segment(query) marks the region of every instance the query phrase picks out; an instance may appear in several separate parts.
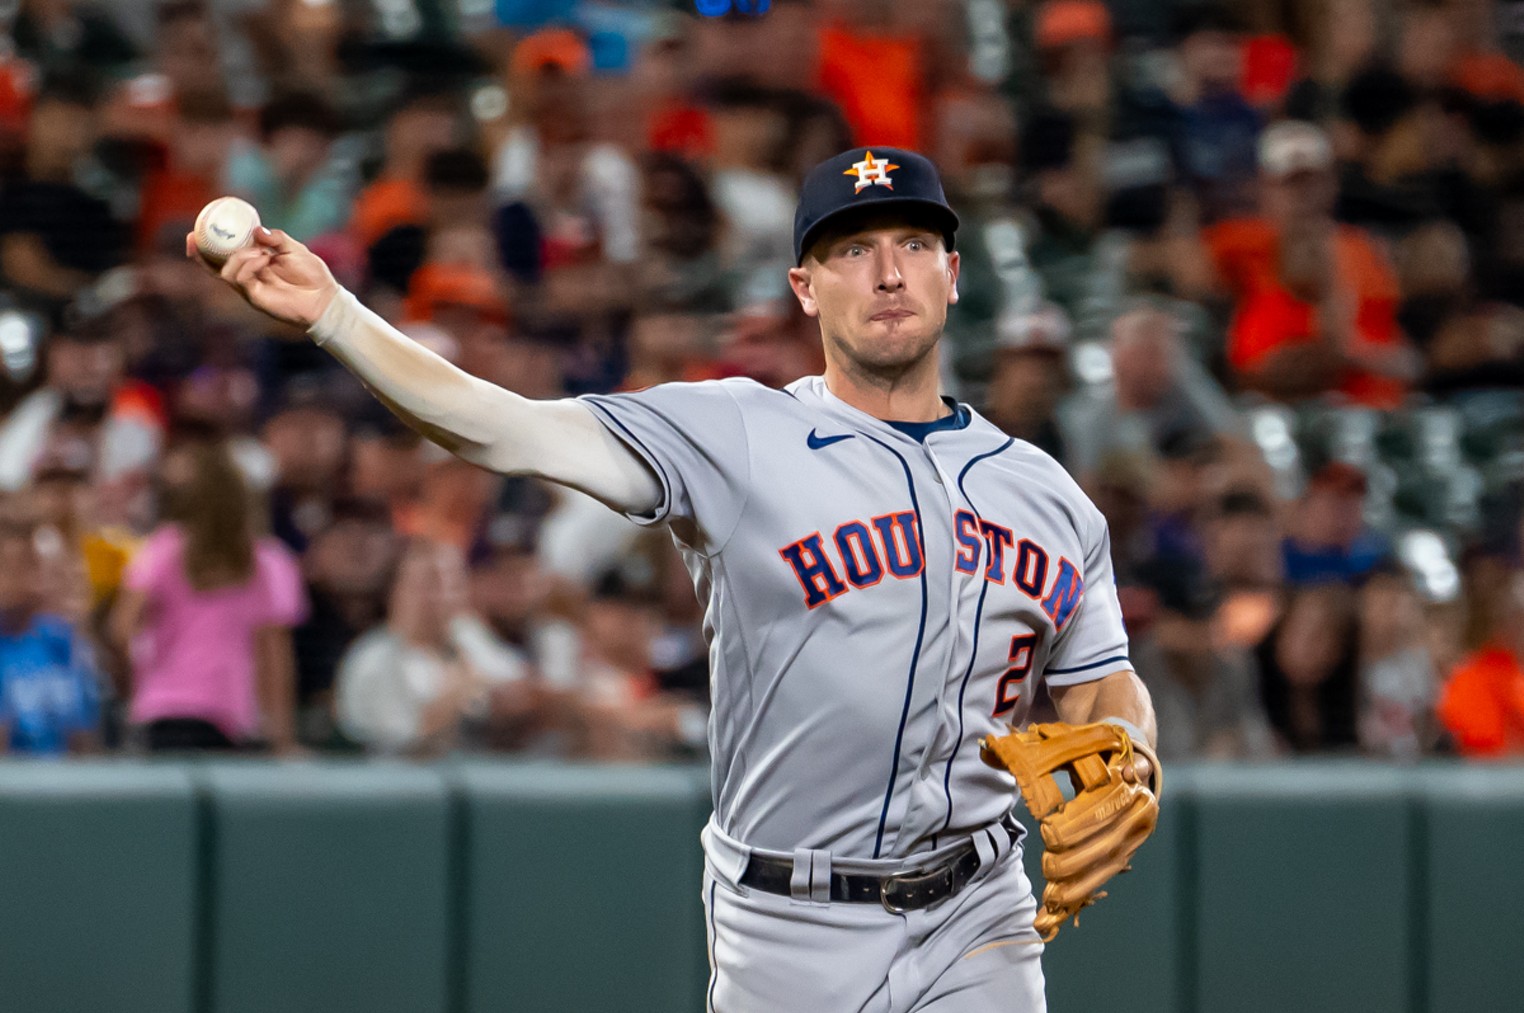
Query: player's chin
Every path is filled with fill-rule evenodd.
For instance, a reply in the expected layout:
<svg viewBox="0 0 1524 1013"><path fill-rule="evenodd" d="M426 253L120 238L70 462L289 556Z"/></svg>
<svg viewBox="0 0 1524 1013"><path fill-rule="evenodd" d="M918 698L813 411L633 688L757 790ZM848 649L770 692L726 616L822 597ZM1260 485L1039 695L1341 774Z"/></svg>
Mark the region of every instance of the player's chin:
<svg viewBox="0 0 1524 1013"><path fill-rule="evenodd" d="M909 363L924 357L936 343L937 333L928 331L924 326L912 327L898 327L881 334L873 335L867 343L867 355L884 365L895 363Z"/></svg>
<svg viewBox="0 0 1524 1013"><path fill-rule="evenodd" d="M878 346L857 357L860 365L876 373L898 374L924 361L930 353L930 349L922 344L889 348Z"/></svg>

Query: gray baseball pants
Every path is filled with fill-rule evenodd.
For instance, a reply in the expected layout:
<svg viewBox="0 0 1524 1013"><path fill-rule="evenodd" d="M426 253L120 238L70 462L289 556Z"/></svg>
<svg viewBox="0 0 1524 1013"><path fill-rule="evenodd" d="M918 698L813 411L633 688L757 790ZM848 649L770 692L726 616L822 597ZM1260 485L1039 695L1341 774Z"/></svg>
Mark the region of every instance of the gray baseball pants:
<svg viewBox="0 0 1524 1013"><path fill-rule="evenodd" d="M974 879L956 895L929 908L897 914L875 904L812 900L807 882L791 898L741 887L735 880L745 863L746 849L718 832L712 823L704 834L707 858L704 891L711 972L706 1010L714 1013L1046 1013L1041 958L1043 947L1032 925L1037 905L1017 849L1004 834L973 837L984 861ZM815 869L830 861L827 852L813 852ZM991 836L1001 839L992 849Z"/></svg>

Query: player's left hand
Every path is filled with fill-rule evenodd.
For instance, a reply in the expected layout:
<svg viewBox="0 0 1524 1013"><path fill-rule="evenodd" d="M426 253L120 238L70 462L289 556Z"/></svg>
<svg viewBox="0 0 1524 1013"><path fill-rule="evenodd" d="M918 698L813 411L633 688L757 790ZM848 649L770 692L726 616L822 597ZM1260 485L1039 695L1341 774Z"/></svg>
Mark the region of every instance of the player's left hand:
<svg viewBox="0 0 1524 1013"><path fill-rule="evenodd" d="M992 766L1012 772L1030 812L1037 818L1045 848L1042 861L1045 888L1034 926L1045 942L1054 938L1064 922L1106 894L1100 889L1111 877L1130 868L1130 858L1156 827L1161 771L1147 743L1135 743L1121 726L1105 722L1081 725L1048 723L981 741L981 756ZM1059 771L1067 773L1076 794L1066 802L1054 775Z"/></svg>
<svg viewBox="0 0 1524 1013"><path fill-rule="evenodd" d="M1135 751L1130 762L1122 765L1121 770L1121 777L1130 783L1147 786L1152 783L1154 767L1148 757Z"/></svg>

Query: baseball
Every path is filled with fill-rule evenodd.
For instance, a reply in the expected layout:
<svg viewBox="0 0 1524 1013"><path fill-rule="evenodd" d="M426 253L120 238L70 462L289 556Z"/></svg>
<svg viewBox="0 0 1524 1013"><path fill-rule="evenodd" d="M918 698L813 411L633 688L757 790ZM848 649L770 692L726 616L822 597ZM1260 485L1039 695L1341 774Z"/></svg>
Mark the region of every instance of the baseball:
<svg viewBox="0 0 1524 1013"><path fill-rule="evenodd" d="M198 251L211 264L220 268L233 253L253 242L253 232L261 224L256 208L238 197L224 196L210 202L200 212L195 223L194 238Z"/></svg>

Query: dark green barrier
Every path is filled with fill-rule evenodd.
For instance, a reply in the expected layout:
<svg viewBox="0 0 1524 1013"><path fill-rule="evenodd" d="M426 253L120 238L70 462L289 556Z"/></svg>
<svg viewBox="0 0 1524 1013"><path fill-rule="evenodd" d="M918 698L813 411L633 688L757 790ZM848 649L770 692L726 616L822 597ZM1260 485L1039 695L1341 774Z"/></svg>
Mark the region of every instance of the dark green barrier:
<svg viewBox="0 0 1524 1013"><path fill-rule="evenodd" d="M466 765L457 774L466 799L466 1009L472 1013L551 1013L604 1010L649 1013L702 1009L708 975L701 893L702 860L698 836L709 811L707 777L701 770L540 766Z"/></svg>
<svg viewBox="0 0 1524 1013"><path fill-rule="evenodd" d="M1196 1008L1204 1013L1221 1010L1242 1013L1329 1010L1398 1013L1415 1009L1410 1002L1412 872L1415 859L1405 777L1401 771L1365 765L1207 768L1195 772L1193 787L1196 828Z"/></svg>
<svg viewBox="0 0 1524 1013"><path fill-rule="evenodd" d="M1427 846L1422 881L1426 885L1421 907L1414 912L1415 925L1426 937L1428 1013L1471 1013L1524 1008L1524 978L1521 974L1520 944L1524 941L1524 770L1518 767L1456 768L1425 772L1422 782L1424 840Z"/></svg>
<svg viewBox="0 0 1524 1013"><path fill-rule="evenodd" d="M434 765L340 763L174 765L0 762L0 1010L30 1013L548 1013L613 1009L630 1013L701 1010L707 978L698 833L709 809L704 770L593 767L484 762ZM1130 1011L1452 1013L1519 1009L1515 951L1524 934L1524 880L1517 855L1524 836L1524 768L1325 764L1172 768L1159 829L1106 898L1063 931L1044 957L1052 1013L1078 1013L1125 1004Z"/></svg>
<svg viewBox="0 0 1524 1013"><path fill-rule="evenodd" d="M232 765L209 768L201 774L213 800L209 837L216 870L209 884L213 946L211 1008L216 1013L433 1013L448 1010L451 950L452 806L444 778L436 769L379 763L373 765L325 764Z"/></svg>
<svg viewBox="0 0 1524 1013"><path fill-rule="evenodd" d="M0 1008L31 1013L180 1013L194 1009L198 822L192 781L183 768L128 765L0 762Z"/></svg>

